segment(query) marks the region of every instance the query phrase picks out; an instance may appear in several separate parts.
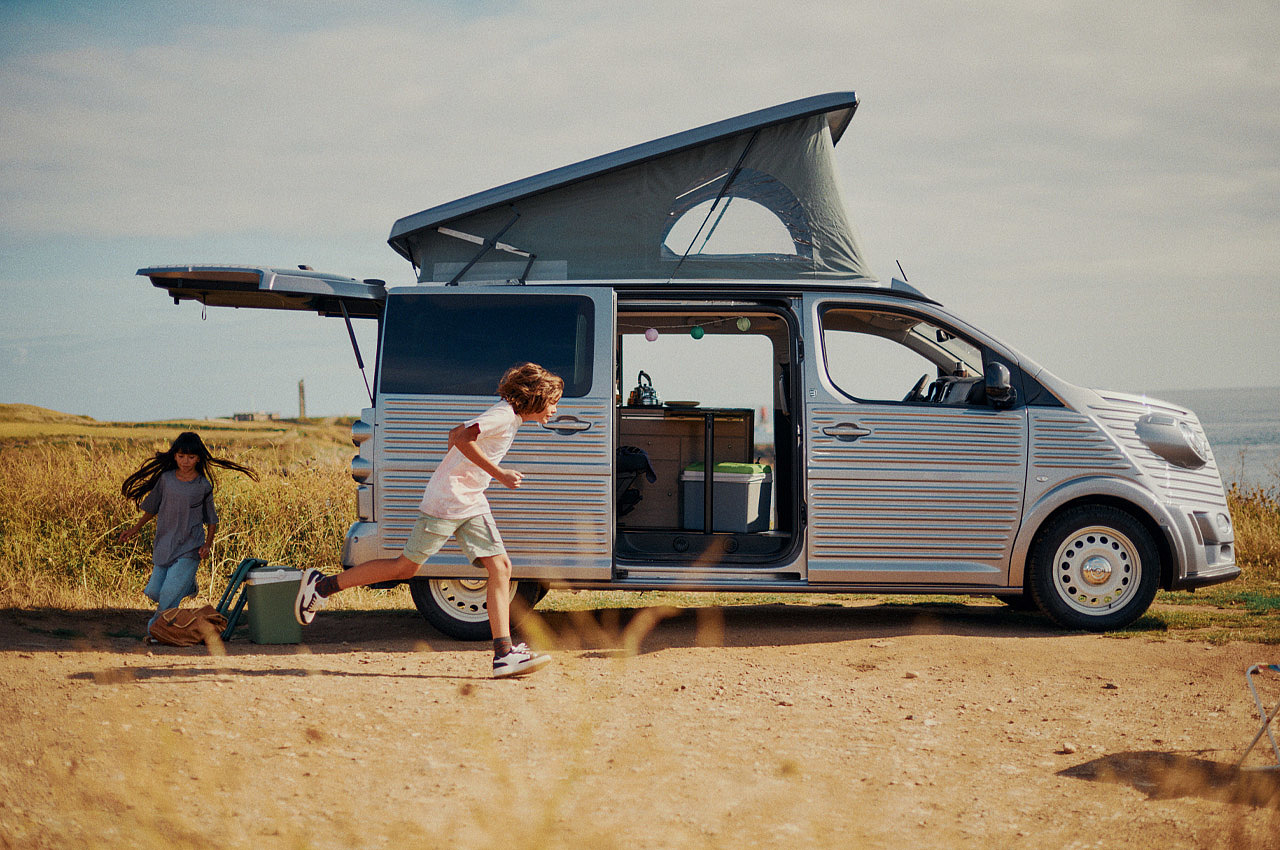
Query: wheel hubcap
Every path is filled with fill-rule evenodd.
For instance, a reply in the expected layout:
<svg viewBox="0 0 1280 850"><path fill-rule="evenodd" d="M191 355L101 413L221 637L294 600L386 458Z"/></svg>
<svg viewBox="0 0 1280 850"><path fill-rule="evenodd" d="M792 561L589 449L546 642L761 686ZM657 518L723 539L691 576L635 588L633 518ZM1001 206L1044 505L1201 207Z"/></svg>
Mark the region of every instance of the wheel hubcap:
<svg viewBox="0 0 1280 850"><path fill-rule="evenodd" d="M1060 597L1075 610L1091 614L1099 614L1126 604L1140 582L1142 565L1135 546L1126 536L1111 528L1098 526L1082 529L1069 536L1058 549L1054 561L1055 587Z"/></svg>
<svg viewBox="0 0 1280 850"><path fill-rule="evenodd" d="M432 596L438 605L457 619L472 622L488 622L487 601L487 579L430 579L429 585ZM512 580L510 587L513 597L518 584Z"/></svg>
<svg viewBox="0 0 1280 850"><path fill-rule="evenodd" d="M1087 559L1081 568L1081 574L1086 583L1092 586L1100 586L1106 583L1112 573L1112 566L1107 559L1099 556L1094 556Z"/></svg>

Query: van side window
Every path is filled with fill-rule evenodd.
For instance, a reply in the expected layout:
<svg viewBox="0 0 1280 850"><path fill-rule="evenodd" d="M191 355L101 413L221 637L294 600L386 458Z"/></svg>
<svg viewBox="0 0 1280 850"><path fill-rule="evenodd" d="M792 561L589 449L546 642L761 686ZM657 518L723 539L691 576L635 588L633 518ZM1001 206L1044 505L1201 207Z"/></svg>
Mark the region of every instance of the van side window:
<svg viewBox="0 0 1280 850"><path fill-rule="evenodd" d="M528 361L538 363L565 379L565 397L583 397L590 391L593 357L594 306L589 297L566 295L467 295L451 294L393 294L387 301L379 368L381 393L494 395L502 374L513 365Z"/></svg>
<svg viewBox="0 0 1280 850"><path fill-rule="evenodd" d="M828 377L840 391L854 399L868 401L906 401L948 404L964 404L983 400L983 359L981 350L963 338L918 317L902 313L828 306L821 314L822 341Z"/></svg>

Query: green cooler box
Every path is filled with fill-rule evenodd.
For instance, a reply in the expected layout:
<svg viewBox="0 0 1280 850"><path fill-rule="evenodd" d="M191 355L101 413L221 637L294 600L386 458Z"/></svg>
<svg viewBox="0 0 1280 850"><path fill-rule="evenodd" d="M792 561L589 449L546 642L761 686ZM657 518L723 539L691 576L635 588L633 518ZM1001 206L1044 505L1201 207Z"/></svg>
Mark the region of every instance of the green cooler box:
<svg viewBox="0 0 1280 850"><path fill-rule="evenodd" d="M302 626L297 621L294 611L294 604L300 585L302 570L288 567L267 566L250 570L245 580L247 600L249 635L251 641L260 644L295 644L301 642Z"/></svg>
<svg viewBox="0 0 1280 850"><path fill-rule="evenodd" d="M771 466L761 464L724 462L715 464L713 511L712 523L714 532L747 532L768 531L770 523L772 480ZM686 530L704 530L704 463L695 463L688 465L681 474L682 527Z"/></svg>

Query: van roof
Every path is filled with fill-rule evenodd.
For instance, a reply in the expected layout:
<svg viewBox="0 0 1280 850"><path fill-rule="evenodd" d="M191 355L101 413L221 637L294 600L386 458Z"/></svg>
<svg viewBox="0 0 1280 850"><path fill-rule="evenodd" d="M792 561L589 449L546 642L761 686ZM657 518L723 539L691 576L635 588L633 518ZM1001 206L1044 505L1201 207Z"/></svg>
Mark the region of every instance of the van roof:
<svg viewBox="0 0 1280 850"><path fill-rule="evenodd" d="M836 92L774 106L615 151L438 205L396 221L388 243L418 268L420 283L495 280L663 279L678 272L680 278L875 280L867 271L837 188L829 153L842 136L859 104L854 92ZM677 221L686 212L714 230L739 198L765 208L785 228L783 249L726 253L679 254L669 244Z"/></svg>

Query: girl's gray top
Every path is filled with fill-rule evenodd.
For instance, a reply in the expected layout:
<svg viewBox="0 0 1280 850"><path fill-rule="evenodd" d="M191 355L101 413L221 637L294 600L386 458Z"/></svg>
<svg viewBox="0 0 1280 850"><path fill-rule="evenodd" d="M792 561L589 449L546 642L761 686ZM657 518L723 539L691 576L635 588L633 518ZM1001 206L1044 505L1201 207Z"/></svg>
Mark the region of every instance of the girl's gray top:
<svg viewBox="0 0 1280 850"><path fill-rule="evenodd" d="M155 486L144 498L140 504L142 511L156 515L156 529L153 550L153 565L166 566L185 556L195 556L205 540L204 524L217 524L218 520L212 497L212 484L200 474L191 482L179 481L175 469L162 473Z"/></svg>

